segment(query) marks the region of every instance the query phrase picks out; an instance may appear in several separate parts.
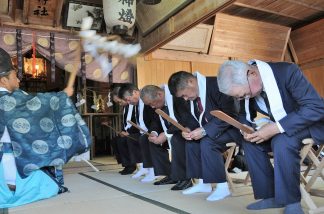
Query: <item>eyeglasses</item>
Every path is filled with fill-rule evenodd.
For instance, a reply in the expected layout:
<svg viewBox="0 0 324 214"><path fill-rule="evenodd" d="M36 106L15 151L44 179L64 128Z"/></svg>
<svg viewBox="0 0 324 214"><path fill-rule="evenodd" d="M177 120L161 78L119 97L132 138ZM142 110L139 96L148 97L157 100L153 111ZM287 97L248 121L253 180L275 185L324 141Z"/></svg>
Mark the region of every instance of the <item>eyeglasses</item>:
<svg viewBox="0 0 324 214"><path fill-rule="evenodd" d="M243 96L237 97L238 100L249 99L250 99L250 98L252 94L252 92L249 81L249 78L248 78L250 70L247 70L247 76L246 74L247 81L249 88L249 93L245 93Z"/></svg>

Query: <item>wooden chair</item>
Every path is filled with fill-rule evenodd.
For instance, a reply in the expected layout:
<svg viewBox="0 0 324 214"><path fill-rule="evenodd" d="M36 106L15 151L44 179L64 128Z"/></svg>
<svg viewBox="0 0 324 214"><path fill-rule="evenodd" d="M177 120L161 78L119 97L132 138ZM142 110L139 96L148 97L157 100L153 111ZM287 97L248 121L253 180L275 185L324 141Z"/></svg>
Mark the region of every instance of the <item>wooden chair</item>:
<svg viewBox="0 0 324 214"><path fill-rule="evenodd" d="M302 196L306 204L309 208L309 213L312 214L319 213L323 213L324 211L324 206L320 207L317 207L310 195L311 194L319 196L324 197L323 191L310 189L314 184L317 178L320 177L324 180L324 157L320 162L319 157L320 154L323 149L323 145L321 146L320 147L318 151L314 151L312 148L314 144L314 143L313 139L309 138L302 140L304 146L301 151L301 163L300 161L301 165L307 156L312 162L308 167L305 172L301 174L301 181L300 188ZM310 169L314 166L315 168L314 173L308 181L305 176L309 175Z"/></svg>
<svg viewBox="0 0 324 214"><path fill-rule="evenodd" d="M231 163L234 152L236 147L236 143L234 142L230 142L225 145L229 148L228 149L225 153L226 153L225 158L226 156L225 166L225 170L227 179L229 186L233 193L234 189L233 181L228 171L229 167Z"/></svg>
<svg viewBox="0 0 324 214"><path fill-rule="evenodd" d="M249 174L247 174L246 178L242 179L234 179L230 174L228 171L230 165L233 160L233 155L235 151L237 144L235 142L231 142L226 144L226 145L228 148L228 150L224 153L225 159L226 157L225 165L225 169L226 175L230 190L231 190L232 196L239 196L253 193L251 191L247 191L243 192L239 191L238 190L237 186L236 188L233 181L235 180L239 182L244 183L244 185L247 185L249 178Z"/></svg>

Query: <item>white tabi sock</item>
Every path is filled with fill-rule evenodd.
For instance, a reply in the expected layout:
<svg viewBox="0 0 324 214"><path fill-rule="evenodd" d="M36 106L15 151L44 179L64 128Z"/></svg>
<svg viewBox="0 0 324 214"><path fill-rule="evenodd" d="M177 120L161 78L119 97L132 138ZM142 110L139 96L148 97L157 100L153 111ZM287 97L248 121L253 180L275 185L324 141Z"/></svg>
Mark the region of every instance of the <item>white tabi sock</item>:
<svg viewBox="0 0 324 214"><path fill-rule="evenodd" d="M154 169L152 168L148 168L148 172L145 176L141 181L141 182L146 183L154 181L156 178L155 174L154 173Z"/></svg>
<svg viewBox="0 0 324 214"><path fill-rule="evenodd" d="M223 183L218 183L215 190L214 191L206 200L209 201L215 201L223 199L230 195L231 193L229 189L228 184L229 183L225 182Z"/></svg>
<svg viewBox="0 0 324 214"><path fill-rule="evenodd" d="M131 177L134 179L136 179L148 173L149 169L148 171L148 168L143 168L143 163L139 163L137 172Z"/></svg>
<svg viewBox="0 0 324 214"><path fill-rule="evenodd" d="M207 193L212 191L212 187L210 183L203 183L203 179L199 179L198 183L193 185L192 187L187 189L182 192L183 194L187 195L195 193Z"/></svg>

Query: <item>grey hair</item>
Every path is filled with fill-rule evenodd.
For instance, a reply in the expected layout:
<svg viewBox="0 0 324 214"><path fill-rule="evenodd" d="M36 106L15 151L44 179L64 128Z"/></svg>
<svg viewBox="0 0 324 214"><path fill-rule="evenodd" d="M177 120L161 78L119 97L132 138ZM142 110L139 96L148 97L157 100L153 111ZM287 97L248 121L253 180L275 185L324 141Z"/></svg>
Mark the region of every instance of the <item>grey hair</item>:
<svg viewBox="0 0 324 214"><path fill-rule="evenodd" d="M222 64L219 70L219 72L217 76L218 85L220 92L225 93L223 94L228 94L233 85L237 85L240 86L248 84L247 79L247 72L249 68L249 65L241 61L231 60L232 61L227 61Z"/></svg>
<svg viewBox="0 0 324 214"><path fill-rule="evenodd" d="M163 91L164 90L159 87L154 85L147 85L141 89L140 96L142 100L145 98L147 98L151 100L155 100L157 97L157 95L159 91Z"/></svg>

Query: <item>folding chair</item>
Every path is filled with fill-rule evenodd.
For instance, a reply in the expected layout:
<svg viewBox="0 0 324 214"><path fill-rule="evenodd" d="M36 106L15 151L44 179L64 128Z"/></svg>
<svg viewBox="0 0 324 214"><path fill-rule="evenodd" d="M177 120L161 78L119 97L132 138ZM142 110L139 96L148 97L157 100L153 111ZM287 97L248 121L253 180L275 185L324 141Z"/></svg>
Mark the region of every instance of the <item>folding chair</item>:
<svg viewBox="0 0 324 214"><path fill-rule="evenodd" d="M229 186L233 193L234 189L233 181L228 171L228 169L232 160L233 155L236 147L236 143L234 142L229 142L231 143L227 143L226 145L228 148L226 152L224 153L228 153L224 156L226 156L225 167L225 169L227 180L229 184Z"/></svg>
<svg viewBox="0 0 324 214"><path fill-rule="evenodd" d="M309 208L309 213L312 214L319 213L323 213L324 211L324 206L320 207L317 207L313 200L310 196L310 193L314 195L317 195L322 197L324 196L323 191L311 189L317 178L320 177L324 180L324 157L320 162L319 157L319 153L323 150L323 146L320 146L319 150L316 152L312 149L314 142L311 138L307 138L301 142L305 145L304 146L301 151L301 163L300 161L301 165L306 157L308 157L312 162L308 167L306 171L302 174L301 175L301 181L300 188L302 196L306 204ZM315 165L315 170L313 174L309 180L307 182L306 177L313 165L314 167Z"/></svg>
<svg viewBox="0 0 324 214"><path fill-rule="evenodd" d="M244 185L247 185L249 179L249 175L248 173L245 179L241 180L234 178L233 179L228 171L230 165L233 159L233 155L235 151L237 144L234 142L229 142L231 143L227 143L226 145L228 148L226 152L224 153L226 158L225 165L225 169L226 175L230 190L231 190L232 196L239 196L253 193L251 191L239 192L237 186L236 188L233 181L234 179L237 181L244 183Z"/></svg>

